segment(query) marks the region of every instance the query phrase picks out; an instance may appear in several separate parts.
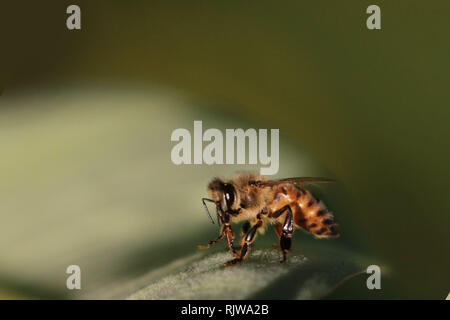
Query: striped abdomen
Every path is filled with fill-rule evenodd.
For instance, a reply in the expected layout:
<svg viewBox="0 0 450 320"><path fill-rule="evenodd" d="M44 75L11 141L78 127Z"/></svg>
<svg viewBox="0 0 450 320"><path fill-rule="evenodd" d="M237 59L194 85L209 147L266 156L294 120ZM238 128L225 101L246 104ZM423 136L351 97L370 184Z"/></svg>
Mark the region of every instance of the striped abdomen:
<svg viewBox="0 0 450 320"><path fill-rule="evenodd" d="M335 220L334 216L327 208L323 202L317 199L308 191L304 189L299 189L298 192L296 214L294 214L295 220L295 224L319 237L335 237L339 236L339 231L337 222Z"/></svg>
<svg viewBox="0 0 450 320"><path fill-rule="evenodd" d="M285 186L278 186L277 195L273 201L272 205L272 209L278 209L287 204L290 206L293 213L295 225L311 233L317 237L324 238L339 236L339 230L333 214L328 210L323 202L315 198L308 190L297 187L293 185Z"/></svg>

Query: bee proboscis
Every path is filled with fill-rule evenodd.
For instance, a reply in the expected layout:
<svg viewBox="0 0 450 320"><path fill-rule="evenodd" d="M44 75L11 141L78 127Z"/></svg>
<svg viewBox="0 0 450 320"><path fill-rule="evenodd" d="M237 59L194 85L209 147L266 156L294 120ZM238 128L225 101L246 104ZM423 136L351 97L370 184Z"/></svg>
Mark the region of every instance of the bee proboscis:
<svg viewBox="0 0 450 320"><path fill-rule="evenodd" d="M209 241L206 246L198 246L199 249L205 249L225 237L230 251L235 258L226 263L232 265L243 260L249 255L250 245L255 239L258 232L262 232L268 224L273 224L279 239L279 246L282 252L282 262L284 262L292 244L292 237L295 228L301 228L319 238L339 237L338 225L332 212L328 210L324 203L313 196L304 186L313 183L327 183L335 181L329 179L304 177L275 180L268 180L263 176L250 173L238 173L228 180L216 178L211 181L208 186L209 198L203 198L202 201L209 216L214 223L206 205L205 201L213 202L216 206L217 221L221 228L219 236L214 240ZM229 224L246 220L243 226L239 252L233 247L234 233Z"/></svg>

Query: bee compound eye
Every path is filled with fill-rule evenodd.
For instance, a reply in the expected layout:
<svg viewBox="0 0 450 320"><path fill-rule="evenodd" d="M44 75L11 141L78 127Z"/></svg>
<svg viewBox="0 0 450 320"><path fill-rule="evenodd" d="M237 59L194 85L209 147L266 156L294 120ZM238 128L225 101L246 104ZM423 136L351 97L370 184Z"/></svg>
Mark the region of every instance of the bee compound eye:
<svg viewBox="0 0 450 320"><path fill-rule="evenodd" d="M235 200L235 190L233 186L229 184L225 184L224 187L224 196L227 208L230 209L233 204Z"/></svg>

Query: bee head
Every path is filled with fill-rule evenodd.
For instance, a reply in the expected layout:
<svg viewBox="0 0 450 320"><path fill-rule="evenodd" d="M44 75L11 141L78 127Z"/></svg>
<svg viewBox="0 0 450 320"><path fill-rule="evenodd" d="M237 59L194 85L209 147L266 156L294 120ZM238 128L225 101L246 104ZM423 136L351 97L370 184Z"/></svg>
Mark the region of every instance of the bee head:
<svg viewBox="0 0 450 320"><path fill-rule="evenodd" d="M232 183L226 183L219 179L214 179L208 186L208 191L212 200L213 200L221 211L226 214L234 212L237 208L237 196L236 191Z"/></svg>

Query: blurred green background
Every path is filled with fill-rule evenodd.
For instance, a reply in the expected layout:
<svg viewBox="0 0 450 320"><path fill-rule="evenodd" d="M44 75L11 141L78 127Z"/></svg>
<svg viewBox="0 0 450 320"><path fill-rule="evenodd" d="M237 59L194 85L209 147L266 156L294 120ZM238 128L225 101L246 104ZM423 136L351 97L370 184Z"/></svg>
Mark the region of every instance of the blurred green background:
<svg viewBox="0 0 450 320"><path fill-rule="evenodd" d="M108 277L129 271L137 274L150 264L171 261L156 251L147 251L145 234L159 232L160 242L172 243L160 229L168 223L176 224L179 219L165 220L165 204L190 188L190 194L182 198L189 212L196 212L209 177L235 171L234 167L175 167L170 161L170 133L175 128L191 126L193 120L210 119L205 127L230 128L240 127L280 128L282 153L279 176L327 173L340 181L329 197L340 209L338 217L344 231L343 241L380 258L392 269L392 275L383 279L381 292L372 292L365 289L365 276L352 279L333 293L332 298L446 298L450 288L449 229L449 80L449 1L376 1L381 8L382 30L370 31L364 26L370 1L260 1L256 2L164 1L36 1L3 2L0 19L2 33L1 60L0 136L2 155L0 160L2 200L1 210L0 293L7 297L60 297L61 293L42 279L43 272L51 279L53 270L62 270L68 261L43 264L73 245L73 241L64 242L66 235L86 232L86 243L76 242L85 257L90 249L94 256L103 251L105 263L123 243L123 253L133 247L144 262L119 265L124 258L109 261L116 267ZM187 223L185 235L180 228L174 238L191 237L193 242L203 242L204 234L191 235L199 223L210 232L203 211ZM66 7L78 3L82 12L82 30L70 31L65 28ZM86 231L90 219L112 223L97 243L92 240L98 229ZM98 205L103 211L98 215L83 214L62 229L53 212L61 213L60 221L80 214L79 209L95 213ZM45 242L39 232L41 225L58 232L48 233ZM156 206L162 215L148 215L148 208ZM127 206L116 206L119 197L125 197ZM37 241L46 249L42 252L32 245ZM141 186L161 184L147 192ZM161 164L158 168L147 168L151 162ZM135 212L126 217L125 211Z"/></svg>

